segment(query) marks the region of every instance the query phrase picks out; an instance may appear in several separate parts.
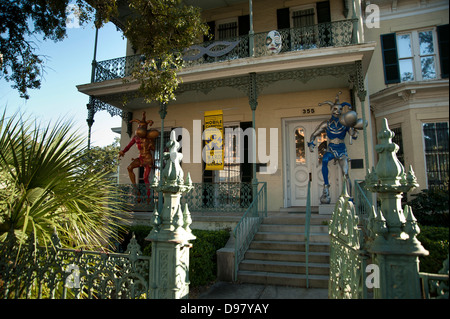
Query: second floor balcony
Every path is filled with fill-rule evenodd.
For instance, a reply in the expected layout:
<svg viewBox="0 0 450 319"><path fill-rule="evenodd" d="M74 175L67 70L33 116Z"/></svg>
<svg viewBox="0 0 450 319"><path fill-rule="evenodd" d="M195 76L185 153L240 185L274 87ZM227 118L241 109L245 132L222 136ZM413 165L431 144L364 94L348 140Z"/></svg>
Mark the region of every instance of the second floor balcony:
<svg viewBox="0 0 450 319"><path fill-rule="evenodd" d="M356 29L357 19L340 20L303 27L277 30L273 32L269 31L219 40L205 42L191 46L183 52L184 69L192 69L207 64L218 63L242 59L265 57L274 57L281 56L287 53L308 51L326 48L344 47L358 44ZM94 82L100 82L128 77L132 72L147 57L140 55L132 55L104 61L96 62L95 67Z"/></svg>

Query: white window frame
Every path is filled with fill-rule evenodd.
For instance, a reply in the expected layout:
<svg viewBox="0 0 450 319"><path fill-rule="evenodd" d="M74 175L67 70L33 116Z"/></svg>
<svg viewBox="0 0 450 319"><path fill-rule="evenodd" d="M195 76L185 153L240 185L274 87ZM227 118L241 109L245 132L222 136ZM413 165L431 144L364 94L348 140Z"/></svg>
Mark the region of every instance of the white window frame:
<svg viewBox="0 0 450 319"><path fill-rule="evenodd" d="M440 69L439 47L438 45L436 28L435 27L431 28L427 28L396 33L396 39L397 43L398 51L400 51L400 47L398 41L398 36L409 34L411 43L411 57L402 58L398 57L399 65L401 60L412 59L413 65L413 73L414 79L411 81L403 81L400 73L400 81L403 82L428 81L436 80L441 78ZM433 39L434 54L420 56L420 48L419 33L427 31L432 31ZM421 64L421 58L426 56L434 56L436 77L432 79L423 79L422 69Z"/></svg>

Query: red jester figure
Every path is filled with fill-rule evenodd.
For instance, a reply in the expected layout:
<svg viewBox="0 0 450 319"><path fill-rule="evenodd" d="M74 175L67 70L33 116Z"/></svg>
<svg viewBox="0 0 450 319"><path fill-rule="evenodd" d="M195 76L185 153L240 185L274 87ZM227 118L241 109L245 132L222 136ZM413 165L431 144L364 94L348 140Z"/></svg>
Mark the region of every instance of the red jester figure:
<svg viewBox="0 0 450 319"><path fill-rule="evenodd" d="M153 125L153 120L146 120L146 114L144 111L141 120L134 119L130 121L130 123L134 122L138 123L138 126L133 137L127 146L121 151L119 151L119 160L135 143L139 151L139 158L133 158L131 163L127 169L132 184L136 187L136 177L133 169L140 167L144 167L144 174L143 178L147 188L147 195L149 195L149 176L154 164L154 159L153 154L155 150L155 141L159 134L158 130L152 129L147 129L148 125Z"/></svg>

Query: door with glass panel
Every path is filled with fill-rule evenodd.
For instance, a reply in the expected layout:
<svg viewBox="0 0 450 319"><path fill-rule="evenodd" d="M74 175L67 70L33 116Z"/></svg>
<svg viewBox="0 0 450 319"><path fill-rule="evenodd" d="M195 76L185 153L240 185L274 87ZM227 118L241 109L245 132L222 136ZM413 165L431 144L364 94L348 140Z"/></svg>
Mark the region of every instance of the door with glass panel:
<svg viewBox="0 0 450 319"><path fill-rule="evenodd" d="M311 206L318 206L320 202L319 199L322 193L324 183L322 173L322 159L327 147L327 139L325 133L316 138L314 152L310 152L307 144L312 133L322 121L295 121L288 123L285 128L286 132L285 150L286 156L286 202L287 206L306 206L308 182L311 177ZM329 166L330 196L331 194L332 203L335 203L339 194L340 179L338 169L338 165L334 165L330 161Z"/></svg>

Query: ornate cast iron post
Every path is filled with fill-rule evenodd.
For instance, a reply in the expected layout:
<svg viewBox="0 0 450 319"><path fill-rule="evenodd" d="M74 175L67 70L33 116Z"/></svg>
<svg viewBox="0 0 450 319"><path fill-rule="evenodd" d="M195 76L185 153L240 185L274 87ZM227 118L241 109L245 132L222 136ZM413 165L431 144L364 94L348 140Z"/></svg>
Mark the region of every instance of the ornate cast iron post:
<svg viewBox="0 0 450 319"><path fill-rule="evenodd" d="M254 57L255 54L254 49L254 38L253 19L253 1L251 0L249 0L249 14L250 24L249 37L249 41L250 57Z"/></svg>
<svg viewBox="0 0 450 319"><path fill-rule="evenodd" d="M94 102L94 98L93 97L89 97L89 102L87 105L88 113L88 117L86 121L88 125L88 150L92 149L91 148L91 132L92 126L95 121L94 120L95 111Z"/></svg>
<svg viewBox="0 0 450 319"><path fill-rule="evenodd" d="M368 123L366 116L365 102L367 93L365 89L364 78L362 68L362 61L360 60L355 62L356 74L356 83L357 95L359 99L361 104L361 108L362 118L364 123ZM369 164L368 138L367 135L367 124L363 129L364 148L365 160L365 168L370 167Z"/></svg>
<svg viewBox="0 0 450 319"><path fill-rule="evenodd" d="M419 256L429 255L415 236L421 231L411 209L407 204L402 210L401 205L402 194L407 192L418 186L417 181L411 166L407 174L397 157L398 146L392 142L394 134L388 127L388 121L384 119L382 125L382 129L377 135L379 142L375 149L379 155L379 160L376 167L369 171L365 179L367 188L373 192L378 193L381 204L376 213L373 206L368 226L370 241L367 249L372 255L373 261L379 266L380 288L374 288L374 298L399 298L403 299L420 298L419 263Z"/></svg>
<svg viewBox="0 0 450 319"><path fill-rule="evenodd" d="M255 114L258 103L257 99L258 95L257 88L257 82L256 73L253 72L249 74L249 102L252 112L252 126L254 130L254 134L252 134L252 180L253 198L256 198L257 194L258 181L256 175L256 131Z"/></svg>
<svg viewBox="0 0 450 319"><path fill-rule="evenodd" d="M162 102L160 102L160 108L159 112L161 121L161 125L160 142L159 158L160 172L162 172L163 168L163 161L164 141L164 121L167 114L167 104ZM158 209L162 211L163 196L161 192L159 192L158 197ZM160 179L160 187L162 183L162 179Z"/></svg>
<svg viewBox="0 0 450 319"><path fill-rule="evenodd" d="M161 173L161 177L160 184L154 177L151 187L157 191L163 193L164 201L163 207L160 212L155 208L151 221L153 228L145 240L152 241L152 249L150 273L150 288L153 299L175 299L188 298L189 286L189 248L193 246L188 241L197 238L191 233L190 225L192 221L187 203L183 210L180 203L181 194L192 189L192 182L189 173L184 181L183 171L180 165L183 154L177 152L179 144L176 140L175 133L173 130L170 136L170 141L166 144L169 148L169 152L164 153L165 166Z"/></svg>
<svg viewBox="0 0 450 319"><path fill-rule="evenodd" d="M94 99L91 95L89 98L89 103L87 104L88 114L87 122L88 126L88 150L90 150L91 146L91 129L94 122L95 109L94 104ZM94 53L92 62L91 77L91 83L94 83L95 79L96 65L97 65L96 58L97 49L98 35L98 28L96 28L95 34Z"/></svg>

